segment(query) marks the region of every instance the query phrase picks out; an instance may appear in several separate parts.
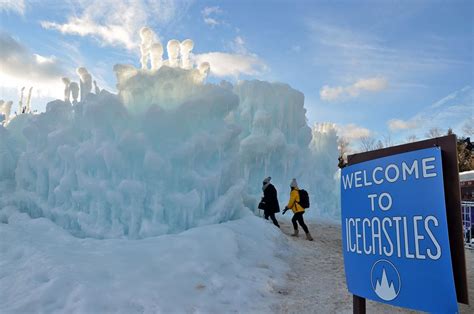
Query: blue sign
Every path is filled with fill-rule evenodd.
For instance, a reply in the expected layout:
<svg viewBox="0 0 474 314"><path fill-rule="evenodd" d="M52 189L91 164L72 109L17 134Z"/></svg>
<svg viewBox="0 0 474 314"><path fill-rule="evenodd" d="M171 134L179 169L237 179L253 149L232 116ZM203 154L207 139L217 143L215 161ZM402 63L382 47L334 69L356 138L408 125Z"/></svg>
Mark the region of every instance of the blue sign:
<svg viewBox="0 0 474 314"><path fill-rule="evenodd" d="M441 155L440 149L435 147L390 156L357 164L343 168L341 176L342 227L344 260L347 284L350 292L361 297L398 306L429 312L453 313L458 312L451 259L446 214Z"/></svg>

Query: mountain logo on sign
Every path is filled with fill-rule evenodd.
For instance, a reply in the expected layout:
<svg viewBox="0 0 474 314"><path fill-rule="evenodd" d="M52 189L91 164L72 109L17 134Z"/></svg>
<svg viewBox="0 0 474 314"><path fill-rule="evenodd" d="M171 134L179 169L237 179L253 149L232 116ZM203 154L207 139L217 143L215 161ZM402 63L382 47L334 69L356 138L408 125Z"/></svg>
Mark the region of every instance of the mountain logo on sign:
<svg viewBox="0 0 474 314"><path fill-rule="evenodd" d="M394 300L397 295L394 286L393 282L389 283L388 285L388 280L386 276L386 272L384 268L383 270L381 284L377 279L375 290L376 294L381 298L385 300Z"/></svg>
<svg viewBox="0 0 474 314"><path fill-rule="evenodd" d="M395 299L398 295L400 291L401 286L400 277L398 272L394 265L390 262L386 260L378 260L372 267L371 275L372 287L374 291L378 297L385 301L390 301Z"/></svg>

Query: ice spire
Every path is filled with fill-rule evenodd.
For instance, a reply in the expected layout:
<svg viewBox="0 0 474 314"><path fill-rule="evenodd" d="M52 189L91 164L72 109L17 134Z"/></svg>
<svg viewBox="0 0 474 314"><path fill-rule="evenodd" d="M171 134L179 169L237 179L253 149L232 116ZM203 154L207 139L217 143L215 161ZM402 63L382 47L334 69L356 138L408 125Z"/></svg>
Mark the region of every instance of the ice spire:
<svg viewBox="0 0 474 314"><path fill-rule="evenodd" d="M210 69L210 64L208 62L204 62L200 64L198 70L200 74L200 77L201 81L204 81L207 77L209 75Z"/></svg>
<svg viewBox="0 0 474 314"><path fill-rule="evenodd" d="M168 41L167 45L168 61L168 66L173 67L178 67L180 64L179 58L180 50L180 42L177 40L173 39L169 41Z"/></svg>
<svg viewBox="0 0 474 314"><path fill-rule="evenodd" d="M98 95L100 93L100 89L97 84L96 80L93 81L95 94Z"/></svg>
<svg viewBox="0 0 474 314"><path fill-rule="evenodd" d="M70 96L71 92L70 87L71 82L69 78L63 76L62 81L65 85L64 94L64 101L66 102L70 102Z"/></svg>
<svg viewBox="0 0 474 314"><path fill-rule="evenodd" d="M92 78L91 76L85 67L78 67L76 71L77 73L80 77L80 91L81 101L84 101L86 97L90 92L91 94L92 86Z"/></svg>
<svg viewBox="0 0 474 314"><path fill-rule="evenodd" d="M163 47L161 43L160 42L156 42L152 44L151 49L151 54L150 52L151 58L151 66L152 70L156 70L160 68L162 66L163 62Z"/></svg>
<svg viewBox="0 0 474 314"><path fill-rule="evenodd" d="M148 61L150 56L151 50L151 49L155 36L154 32L148 27L144 27L140 29L140 34L141 42L140 46L141 58L140 60L142 69L145 70L148 68Z"/></svg>
<svg viewBox="0 0 474 314"><path fill-rule="evenodd" d="M19 109L18 114L24 113L23 112L23 100L25 87L22 87L21 90L20 98L19 103Z"/></svg>
<svg viewBox="0 0 474 314"><path fill-rule="evenodd" d="M28 94L26 105L26 112L29 113L31 112L31 98L33 87L30 87Z"/></svg>
<svg viewBox="0 0 474 314"><path fill-rule="evenodd" d="M77 83L75 82L71 82L69 86L70 88L71 93L73 98L73 104L77 104L79 95L79 87Z"/></svg>
<svg viewBox="0 0 474 314"><path fill-rule="evenodd" d="M194 42L190 39L185 39L180 45L181 63L181 67L185 69L190 69L192 66L191 59L190 61L190 56L191 52L194 47Z"/></svg>
<svg viewBox="0 0 474 314"><path fill-rule="evenodd" d="M11 108L13 103L12 101L8 101L0 100L0 115L4 115L4 121L2 122L8 122L11 111Z"/></svg>

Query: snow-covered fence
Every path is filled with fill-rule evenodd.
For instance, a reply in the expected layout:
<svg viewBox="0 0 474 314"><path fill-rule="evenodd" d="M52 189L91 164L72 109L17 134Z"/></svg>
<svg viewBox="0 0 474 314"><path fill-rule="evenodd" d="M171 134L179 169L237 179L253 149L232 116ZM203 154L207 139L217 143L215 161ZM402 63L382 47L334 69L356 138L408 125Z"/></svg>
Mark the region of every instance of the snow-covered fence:
<svg viewBox="0 0 474 314"><path fill-rule="evenodd" d="M463 231L465 244L465 247L469 249L474 249L474 239L473 235L474 231L473 229L474 223L474 202L463 201L461 205L462 209Z"/></svg>

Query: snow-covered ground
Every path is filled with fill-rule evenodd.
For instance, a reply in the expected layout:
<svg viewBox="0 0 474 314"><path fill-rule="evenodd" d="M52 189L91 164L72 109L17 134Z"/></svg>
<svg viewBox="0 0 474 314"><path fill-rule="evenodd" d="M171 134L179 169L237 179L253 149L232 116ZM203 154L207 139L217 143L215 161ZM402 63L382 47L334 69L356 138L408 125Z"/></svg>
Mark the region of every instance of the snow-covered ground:
<svg viewBox="0 0 474 314"><path fill-rule="evenodd" d="M346 288L341 239L341 228L339 224L323 221L309 221L308 226L314 238L314 242L310 242L302 237L296 238L288 237L291 250L295 252L288 261L291 268L290 272L286 274L286 284L279 287L276 292L279 296L280 302L272 307L272 313L352 313L352 296L348 292ZM459 304L460 313L474 313L474 250L466 250L466 257L470 302L470 306ZM367 300L367 313L415 313L417 312ZM282 232L289 235L292 230L291 223L287 221L282 224Z"/></svg>
<svg viewBox="0 0 474 314"><path fill-rule="evenodd" d="M283 285L288 267L287 260L293 253L285 236L274 226L253 215L232 222L195 228L176 235L166 235L139 240L115 239L100 240L75 238L46 218L31 219L25 214L12 214L8 224L0 224L0 313L212 313L233 312L248 313L271 312L270 306L278 301L278 295L274 293L275 287Z"/></svg>
<svg viewBox="0 0 474 314"><path fill-rule="evenodd" d="M77 239L45 218L31 219L24 214L11 214L9 224L0 224L0 313L352 313L352 297L347 291L343 266L340 225L326 221L309 221L308 225L316 241L310 242L303 237L295 238L289 236L292 228L288 217L278 217L282 225L282 231L260 217L250 216L226 223L195 228L176 235L166 235L139 240L117 239ZM411 313L409 311L375 302L367 301L367 313ZM466 250L467 267L471 301L474 302L474 252ZM473 306L460 305L460 313L472 313Z"/></svg>

